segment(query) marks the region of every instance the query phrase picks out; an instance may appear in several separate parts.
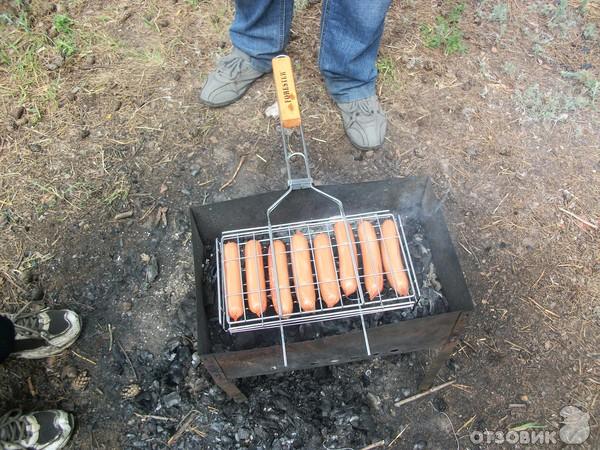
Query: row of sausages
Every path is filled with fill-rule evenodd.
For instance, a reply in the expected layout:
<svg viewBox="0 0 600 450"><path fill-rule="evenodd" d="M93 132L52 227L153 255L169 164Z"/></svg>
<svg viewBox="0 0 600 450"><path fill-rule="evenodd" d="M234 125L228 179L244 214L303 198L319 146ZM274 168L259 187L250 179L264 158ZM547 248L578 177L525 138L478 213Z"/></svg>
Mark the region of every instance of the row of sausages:
<svg viewBox="0 0 600 450"><path fill-rule="evenodd" d="M409 282L403 263L396 225L393 220L389 219L380 224L381 239L377 238L375 227L368 221L360 221L357 228L360 247L365 290L371 300L383 290L385 274L389 284L400 297L409 294ZM321 299L329 308L334 306L341 300L341 291L349 297L359 289L355 269L359 267L353 229L342 220L333 224L337 246L339 278L337 274L331 242L328 234L320 233L314 236L312 244L316 274ZM316 297L309 241L302 232L298 231L290 238L290 251L295 295L301 310L307 312L316 310ZM268 273L273 307L278 315L280 302L283 316L289 316L294 310L288 267L288 261L285 243L276 239L268 250ZM261 316L267 308L267 294L262 247L258 240L250 240L244 243L244 263L248 309L257 316ZM229 316L235 321L244 316L244 297L240 254L238 244L231 241L224 244L223 253L227 308ZM275 267L277 275L279 294L279 303L276 298Z"/></svg>

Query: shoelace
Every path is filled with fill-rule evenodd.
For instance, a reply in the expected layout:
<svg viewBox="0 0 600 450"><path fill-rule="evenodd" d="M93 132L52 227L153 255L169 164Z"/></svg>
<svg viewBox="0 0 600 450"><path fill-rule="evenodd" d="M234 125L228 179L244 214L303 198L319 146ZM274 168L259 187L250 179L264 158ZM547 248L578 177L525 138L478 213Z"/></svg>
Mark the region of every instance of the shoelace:
<svg viewBox="0 0 600 450"><path fill-rule="evenodd" d="M226 57L221 60L221 64L218 66L217 71L221 74L226 76L231 79L235 79L241 72L244 61L241 57L235 55L231 55Z"/></svg>
<svg viewBox="0 0 600 450"><path fill-rule="evenodd" d="M27 438L27 425L25 420L23 420L22 411L18 409L12 409L2 416L0 416L0 444L9 445L17 445L24 449L26 448L17 443Z"/></svg>
<svg viewBox="0 0 600 450"><path fill-rule="evenodd" d="M46 309L41 310L40 312L32 313L23 313L23 310L30 304L27 304L15 314L6 314L13 322L15 329L21 334L31 337L41 338L48 342L49 341L49 337L46 331L40 329L39 318L39 313L45 311Z"/></svg>

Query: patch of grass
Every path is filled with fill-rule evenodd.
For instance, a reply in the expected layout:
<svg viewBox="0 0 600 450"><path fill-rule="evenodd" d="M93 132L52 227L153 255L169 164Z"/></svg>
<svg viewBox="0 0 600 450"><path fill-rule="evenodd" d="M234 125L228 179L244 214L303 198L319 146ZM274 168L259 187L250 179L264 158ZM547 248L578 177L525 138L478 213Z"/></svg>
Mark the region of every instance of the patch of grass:
<svg viewBox="0 0 600 450"><path fill-rule="evenodd" d="M505 3L499 3L494 6L489 16L489 19L494 22L506 23L508 19L508 5Z"/></svg>
<svg viewBox="0 0 600 450"><path fill-rule="evenodd" d="M420 27L421 35L425 45L429 48L442 48L447 56L456 53L464 53L468 50L463 40L463 33L459 25L464 9L464 4L457 5L446 15L436 17L435 25L424 24Z"/></svg>
<svg viewBox="0 0 600 450"><path fill-rule="evenodd" d="M594 104L600 93L600 81L590 72L586 70L582 70L574 72L566 71L562 71L561 76L567 79L572 79L577 81L583 86L585 90L585 94L589 96L591 100L592 104Z"/></svg>
<svg viewBox="0 0 600 450"><path fill-rule="evenodd" d="M56 14L53 19L53 27L59 34L54 40L54 44L57 50L65 57L69 57L76 53L75 36L74 28L73 27L75 23L73 19L66 15L62 14Z"/></svg>
<svg viewBox="0 0 600 450"><path fill-rule="evenodd" d="M65 34L73 34L73 30L74 20L68 16L63 14L56 14L53 19L53 25L57 32Z"/></svg>
<svg viewBox="0 0 600 450"><path fill-rule="evenodd" d="M228 29L229 23L228 18L230 14L229 6L226 1L221 7L217 9L213 8L213 13L209 15L210 22L215 32L220 34L224 33Z"/></svg>
<svg viewBox="0 0 600 450"><path fill-rule="evenodd" d="M551 90L543 93L538 84L533 84L523 91L517 90L515 94L515 99L520 110L531 120L536 121L550 121L557 122L566 120L568 117L568 113L588 106L590 105L590 100L583 96L574 96L558 91Z"/></svg>
<svg viewBox="0 0 600 450"><path fill-rule="evenodd" d="M376 67L381 78L383 82L388 82L396 80L396 69L394 60L390 57L386 56L378 59L377 64L376 62Z"/></svg>
<svg viewBox="0 0 600 450"><path fill-rule="evenodd" d="M573 18L570 10L568 0L560 0L556 6L550 6L551 12L548 14L552 16L547 25L551 28L558 28L564 34L570 29L574 27L577 23Z"/></svg>
<svg viewBox="0 0 600 450"><path fill-rule="evenodd" d="M598 31L597 27L595 23L588 23L584 28L582 34L585 40L597 40L598 36Z"/></svg>
<svg viewBox="0 0 600 450"><path fill-rule="evenodd" d="M502 71L506 74L512 77L513 76L517 73L517 68L515 64L509 61L507 61L503 64L502 68Z"/></svg>
<svg viewBox="0 0 600 450"><path fill-rule="evenodd" d="M63 56L67 57L71 56L76 52L76 48L74 43L72 39L66 38L62 38L58 37L54 42L57 49Z"/></svg>
<svg viewBox="0 0 600 450"><path fill-rule="evenodd" d="M584 14L587 13L589 0L581 0L578 9L580 14Z"/></svg>
<svg viewBox="0 0 600 450"><path fill-rule="evenodd" d="M116 202L124 202L127 200L129 193L129 188L125 182L120 182L111 193L110 193L103 198L103 202L108 206L112 205Z"/></svg>
<svg viewBox="0 0 600 450"><path fill-rule="evenodd" d="M133 52L133 56L140 60L144 63L157 66L161 66L165 64L165 59L160 49L143 49L145 50L137 51Z"/></svg>

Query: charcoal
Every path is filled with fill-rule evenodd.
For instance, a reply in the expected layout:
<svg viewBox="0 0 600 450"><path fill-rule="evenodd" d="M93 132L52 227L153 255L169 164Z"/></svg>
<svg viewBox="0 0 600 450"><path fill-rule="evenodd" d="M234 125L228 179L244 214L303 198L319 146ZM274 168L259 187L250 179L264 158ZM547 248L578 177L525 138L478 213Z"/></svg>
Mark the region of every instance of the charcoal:
<svg viewBox="0 0 600 450"><path fill-rule="evenodd" d="M181 399L179 393L177 392L171 392L170 394L164 395L162 399L163 403L166 408L170 408L178 405L181 403Z"/></svg>
<svg viewBox="0 0 600 450"><path fill-rule="evenodd" d="M214 422L210 424L210 429L216 432L217 433L222 433L225 427L225 424L222 422Z"/></svg>
<svg viewBox="0 0 600 450"><path fill-rule="evenodd" d="M367 400L368 404L372 411L377 412L379 412L381 407L381 399L377 396L374 394L369 392L368 394L367 392Z"/></svg>
<svg viewBox="0 0 600 450"><path fill-rule="evenodd" d="M413 446L413 450L423 450L427 449L427 441L423 439L419 439Z"/></svg>
<svg viewBox="0 0 600 450"><path fill-rule="evenodd" d="M432 402L435 409L441 412L446 412L448 408L448 405L446 401L440 396L438 396L433 398Z"/></svg>
<svg viewBox="0 0 600 450"><path fill-rule="evenodd" d="M159 272L159 267L158 262L155 256L152 256L150 259L146 268L146 281L150 283L154 281L158 278Z"/></svg>
<svg viewBox="0 0 600 450"><path fill-rule="evenodd" d="M238 442L244 442L250 439L251 436L249 431L244 428L240 428L235 434L235 440Z"/></svg>
<svg viewBox="0 0 600 450"><path fill-rule="evenodd" d="M447 362L446 364L449 369L453 372L455 372L459 370L459 366L454 359L455 358L450 358Z"/></svg>
<svg viewBox="0 0 600 450"><path fill-rule="evenodd" d="M191 364L194 369L198 367L201 361L199 354L196 352L192 353Z"/></svg>
<svg viewBox="0 0 600 450"><path fill-rule="evenodd" d="M364 431L368 431L373 430L376 428L376 424L373 418L370 414L365 414L361 416L359 426L354 428L357 428Z"/></svg>
<svg viewBox="0 0 600 450"><path fill-rule="evenodd" d="M183 381L184 377L184 369L180 362L176 361L171 364L171 365L167 374L166 380L165 380L168 385L173 386L177 386Z"/></svg>
<svg viewBox="0 0 600 450"><path fill-rule="evenodd" d="M177 349L181 344L181 339L177 337L173 338L168 341L167 342L167 350L171 353L175 353Z"/></svg>
<svg viewBox="0 0 600 450"><path fill-rule="evenodd" d="M189 347L183 345L178 348L177 353L177 358L183 365L191 363L192 353Z"/></svg>
<svg viewBox="0 0 600 450"><path fill-rule="evenodd" d="M265 449L324 448L362 448L387 436L395 436L399 432L382 423L386 401L380 389L385 380L381 373L397 366L412 367L419 365L415 352L381 360L319 367L311 370L284 372L268 376L253 377L236 380L236 384L248 397L248 403L241 405L232 402L221 389L214 384L201 364L201 355L186 337L196 332L196 304L193 295L177 296L174 330L181 335L166 342L162 353L138 350L131 353L134 365L143 369L138 374L143 392L124 406L132 417L134 412L181 418L192 409L201 411L194 424L208 435L203 438L191 432L180 437L174 448L204 448L219 449L242 448ZM368 315L364 317L367 328L442 313L448 310L443 288L437 279L428 243L421 232L419 224L408 221L405 225L406 233L421 296L416 307ZM217 317L217 304L207 306L211 351L228 351L280 345L279 329L263 330L259 332L230 334L222 329ZM285 328L286 342L290 343L361 330L361 321L358 317L340 320L320 322ZM129 449L136 442L144 443L145 448L160 448L175 432L178 423L151 421L143 423L136 419L129 426L136 430L125 437ZM207 247L204 274L207 292L205 301L215 297L216 271L213 249ZM396 402L415 393L411 380L405 380L398 388ZM405 434L404 446L426 449L428 444L422 436L414 436L412 441ZM128 364L113 346L113 360L118 360L122 373L129 374ZM441 396L431 399L437 411L447 411L448 406ZM97 288L89 287L93 299L100 294ZM141 304L135 299L136 311Z"/></svg>
<svg viewBox="0 0 600 450"><path fill-rule="evenodd" d="M143 392L143 393L139 395L135 398L135 402L141 410L146 411L151 411L153 408L155 404L153 400L152 395L148 392Z"/></svg>

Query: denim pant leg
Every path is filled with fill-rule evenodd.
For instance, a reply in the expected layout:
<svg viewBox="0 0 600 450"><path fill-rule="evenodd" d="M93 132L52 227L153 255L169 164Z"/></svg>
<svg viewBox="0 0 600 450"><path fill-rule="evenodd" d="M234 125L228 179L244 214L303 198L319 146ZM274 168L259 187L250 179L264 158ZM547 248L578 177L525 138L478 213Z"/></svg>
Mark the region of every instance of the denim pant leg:
<svg viewBox="0 0 600 450"><path fill-rule="evenodd" d="M375 84L377 76L376 62L378 50L383 32L385 16L392 0L374 0L370 1L354 0L323 0L323 11L321 25L321 43L319 59L319 67L325 79L326 86L331 96L338 102L348 102L369 97L375 94Z"/></svg>
<svg viewBox="0 0 600 450"><path fill-rule="evenodd" d="M0 316L0 363L3 362L14 349L15 339L15 331L14 327L13 322L4 316Z"/></svg>
<svg viewBox="0 0 600 450"><path fill-rule="evenodd" d="M236 0L235 18L230 28L230 38L234 46L251 57L254 68L262 72L271 72L271 59L284 51L288 43L293 10L293 0Z"/></svg>

